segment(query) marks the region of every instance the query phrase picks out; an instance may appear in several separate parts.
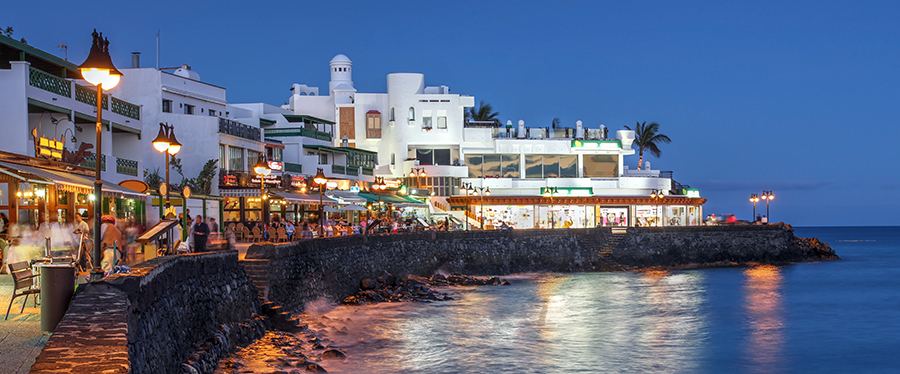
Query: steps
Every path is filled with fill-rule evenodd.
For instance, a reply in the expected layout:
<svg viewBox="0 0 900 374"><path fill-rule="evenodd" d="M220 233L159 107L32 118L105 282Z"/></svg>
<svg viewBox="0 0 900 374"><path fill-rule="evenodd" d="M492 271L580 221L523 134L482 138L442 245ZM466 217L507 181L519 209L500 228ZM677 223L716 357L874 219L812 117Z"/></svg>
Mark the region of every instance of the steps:
<svg viewBox="0 0 900 374"><path fill-rule="evenodd" d="M611 234L597 234L579 235L578 240L581 245L587 248L593 249L598 251L597 253L601 260L605 262L609 266L614 269L626 269L613 258L613 252L625 238L627 232L627 228L613 228Z"/></svg>
<svg viewBox="0 0 900 374"><path fill-rule="evenodd" d="M239 261L240 264L244 269L251 281L251 283L257 290L261 301L265 303L267 301L268 291L268 275L269 259L245 259Z"/></svg>

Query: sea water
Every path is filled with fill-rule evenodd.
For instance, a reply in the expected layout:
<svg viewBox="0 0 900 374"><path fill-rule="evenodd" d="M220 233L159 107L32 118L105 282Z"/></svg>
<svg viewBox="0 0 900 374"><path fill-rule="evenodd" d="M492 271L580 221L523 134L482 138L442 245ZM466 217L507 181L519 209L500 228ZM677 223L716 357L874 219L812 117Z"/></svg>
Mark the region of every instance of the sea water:
<svg viewBox="0 0 900 374"><path fill-rule="evenodd" d="M799 237L817 237L831 245L843 260L774 266L676 271L549 274L527 274L508 277L513 285L449 288L454 301L432 303L388 303L364 306L340 306L326 313L332 344L346 352L348 360L321 362L330 373L857 373L900 373L900 227L840 227L836 228L795 228Z"/></svg>

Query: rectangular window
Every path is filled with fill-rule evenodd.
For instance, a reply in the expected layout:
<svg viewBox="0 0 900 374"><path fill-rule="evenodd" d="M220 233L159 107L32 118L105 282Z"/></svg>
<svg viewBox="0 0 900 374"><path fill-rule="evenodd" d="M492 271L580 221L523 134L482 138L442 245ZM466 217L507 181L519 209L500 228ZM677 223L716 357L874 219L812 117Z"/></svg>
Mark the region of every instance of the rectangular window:
<svg viewBox="0 0 900 374"><path fill-rule="evenodd" d="M469 170L469 178L479 178L483 177L482 165L483 161L482 155L465 155L465 163Z"/></svg>
<svg viewBox="0 0 900 374"><path fill-rule="evenodd" d="M573 155L559 155L559 160L560 178L573 178L577 177L577 156Z"/></svg>
<svg viewBox="0 0 900 374"><path fill-rule="evenodd" d="M520 154L509 154L507 155L502 155L501 166L501 177L506 178L519 178L520 176L519 170Z"/></svg>
<svg viewBox="0 0 900 374"><path fill-rule="evenodd" d="M214 116L212 117L216 116L216 111L212 109L208 109L207 112L209 116Z"/></svg>
<svg viewBox="0 0 900 374"><path fill-rule="evenodd" d="M244 156L242 148L232 147L228 147L229 155L228 170L235 171L244 171Z"/></svg>
<svg viewBox="0 0 900 374"><path fill-rule="evenodd" d="M319 163L320 165L324 165L328 164L328 154L322 153L320 153L319 156Z"/></svg>
<svg viewBox="0 0 900 374"><path fill-rule="evenodd" d="M254 167L258 161L262 153L250 150L247 150L247 153L248 171L252 172Z"/></svg>
<svg viewBox="0 0 900 374"><path fill-rule="evenodd" d="M618 177L618 155L584 155L583 168L583 177Z"/></svg>
<svg viewBox="0 0 900 374"><path fill-rule="evenodd" d="M440 129L447 129L447 117L443 116L437 118L437 128Z"/></svg>
<svg viewBox="0 0 900 374"><path fill-rule="evenodd" d="M396 164L395 160L396 162L395 154L393 153L391 153L391 157L390 162L391 166L395 166Z"/></svg>
<svg viewBox="0 0 900 374"><path fill-rule="evenodd" d="M193 115L195 111L195 106L186 104L184 106L184 114Z"/></svg>
<svg viewBox="0 0 900 374"><path fill-rule="evenodd" d="M525 155L525 169L526 178L543 178L542 166L543 166L542 155Z"/></svg>
<svg viewBox="0 0 900 374"><path fill-rule="evenodd" d="M558 178L560 174L559 173L559 155L543 155L543 178Z"/></svg>
<svg viewBox="0 0 900 374"><path fill-rule="evenodd" d="M497 154L487 154L483 156L483 165L484 177L488 177L499 178L501 175L501 155Z"/></svg>
<svg viewBox="0 0 900 374"><path fill-rule="evenodd" d="M228 170L226 167L226 152L225 150L226 146L222 144L219 144L219 161L218 166L220 170Z"/></svg>
<svg viewBox="0 0 900 374"><path fill-rule="evenodd" d="M431 129L432 127L432 117L428 116L430 117L423 117L422 122L422 128L425 129Z"/></svg>
<svg viewBox="0 0 900 374"><path fill-rule="evenodd" d="M372 113L367 115L367 123L366 128L367 134L367 138L380 139L382 127L381 126L381 114Z"/></svg>
<svg viewBox="0 0 900 374"><path fill-rule="evenodd" d="M168 113L172 113L172 100L163 99L162 102L162 112Z"/></svg>
<svg viewBox="0 0 900 374"><path fill-rule="evenodd" d="M416 149L416 160L418 160L420 165L433 165L434 157L432 149Z"/></svg>
<svg viewBox="0 0 900 374"><path fill-rule="evenodd" d="M450 149L434 149L433 153L434 157L433 165L451 165L451 154Z"/></svg>
<svg viewBox="0 0 900 374"><path fill-rule="evenodd" d="M408 116L408 120L411 121L415 120L415 111L414 107L410 107L409 110Z"/></svg>

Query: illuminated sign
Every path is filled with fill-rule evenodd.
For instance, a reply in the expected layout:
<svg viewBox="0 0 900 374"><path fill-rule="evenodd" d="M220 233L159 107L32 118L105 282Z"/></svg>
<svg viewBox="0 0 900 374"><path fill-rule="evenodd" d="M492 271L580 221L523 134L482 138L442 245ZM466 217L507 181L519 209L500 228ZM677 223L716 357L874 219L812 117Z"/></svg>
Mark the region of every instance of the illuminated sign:
<svg viewBox="0 0 900 374"><path fill-rule="evenodd" d="M223 184L228 185L237 185L238 181L237 176L232 174L227 174L223 176Z"/></svg>
<svg viewBox="0 0 900 374"><path fill-rule="evenodd" d="M351 193L352 192L358 193L360 190L361 189L357 186L351 186L350 189Z"/></svg>
<svg viewBox="0 0 900 374"><path fill-rule="evenodd" d="M37 129L33 129L32 134L35 141L35 156L39 158L61 161L63 156L63 151L65 140L57 141L56 138L50 139L42 134L39 138L37 135Z"/></svg>
<svg viewBox="0 0 900 374"><path fill-rule="evenodd" d="M698 189L682 189L682 195L684 195L688 197L689 198L700 198L700 194Z"/></svg>
<svg viewBox="0 0 900 374"><path fill-rule="evenodd" d="M400 188L400 184L401 185L399 180L385 180L384 182L387 187L390 188Z"/></svg>
<svg viewBox="0 0 900 374"><path fill-rule="evenodd" d="M280 176L272 175L268 175L266 176L265 177L265 184L280 185L281 181ZM256 184L260 183L260 179L258 175L251 179L251 183L255 183Z"/></svg>
<svg viewBox="0 0 900 374"><path fill-rule="evenodd" d="M282 162L272 161L267 161L268 165L269 168L273 170L283 170L283 164Z"/></svg>

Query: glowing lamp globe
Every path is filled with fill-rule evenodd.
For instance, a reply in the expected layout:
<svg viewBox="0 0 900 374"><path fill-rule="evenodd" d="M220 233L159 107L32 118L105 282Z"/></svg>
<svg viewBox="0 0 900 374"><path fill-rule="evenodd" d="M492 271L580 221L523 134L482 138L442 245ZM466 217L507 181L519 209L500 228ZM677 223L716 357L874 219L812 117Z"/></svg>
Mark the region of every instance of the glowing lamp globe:
<svg viewBox="0 0 900 374"><path fill-rule="evenodd" d="M88 58L78 67L83 79L93 85L102 85L102 89L112 89L118 84L123 74L115 68L108 51L108 47L109 43L108 39L103 39L101 35L96 30L92 33L93 43Z"/></svg>
<svg viewBox="0 0 900 374"><path fill-rule="evenodd" d="M179 152L182 145L177 140L175 137L174 133L174 129L173 129L170 134L169 140L169 144L167 149L169 154L174 156L175 155Z"/></svg>
<svg viewBox="0 0 900 374"><path fill-rule="evenodd" d="M154 148L159 152L166 152L170 146L169 139L166 135L164 130L161 126L157 137L152 142Z"/></svg>

